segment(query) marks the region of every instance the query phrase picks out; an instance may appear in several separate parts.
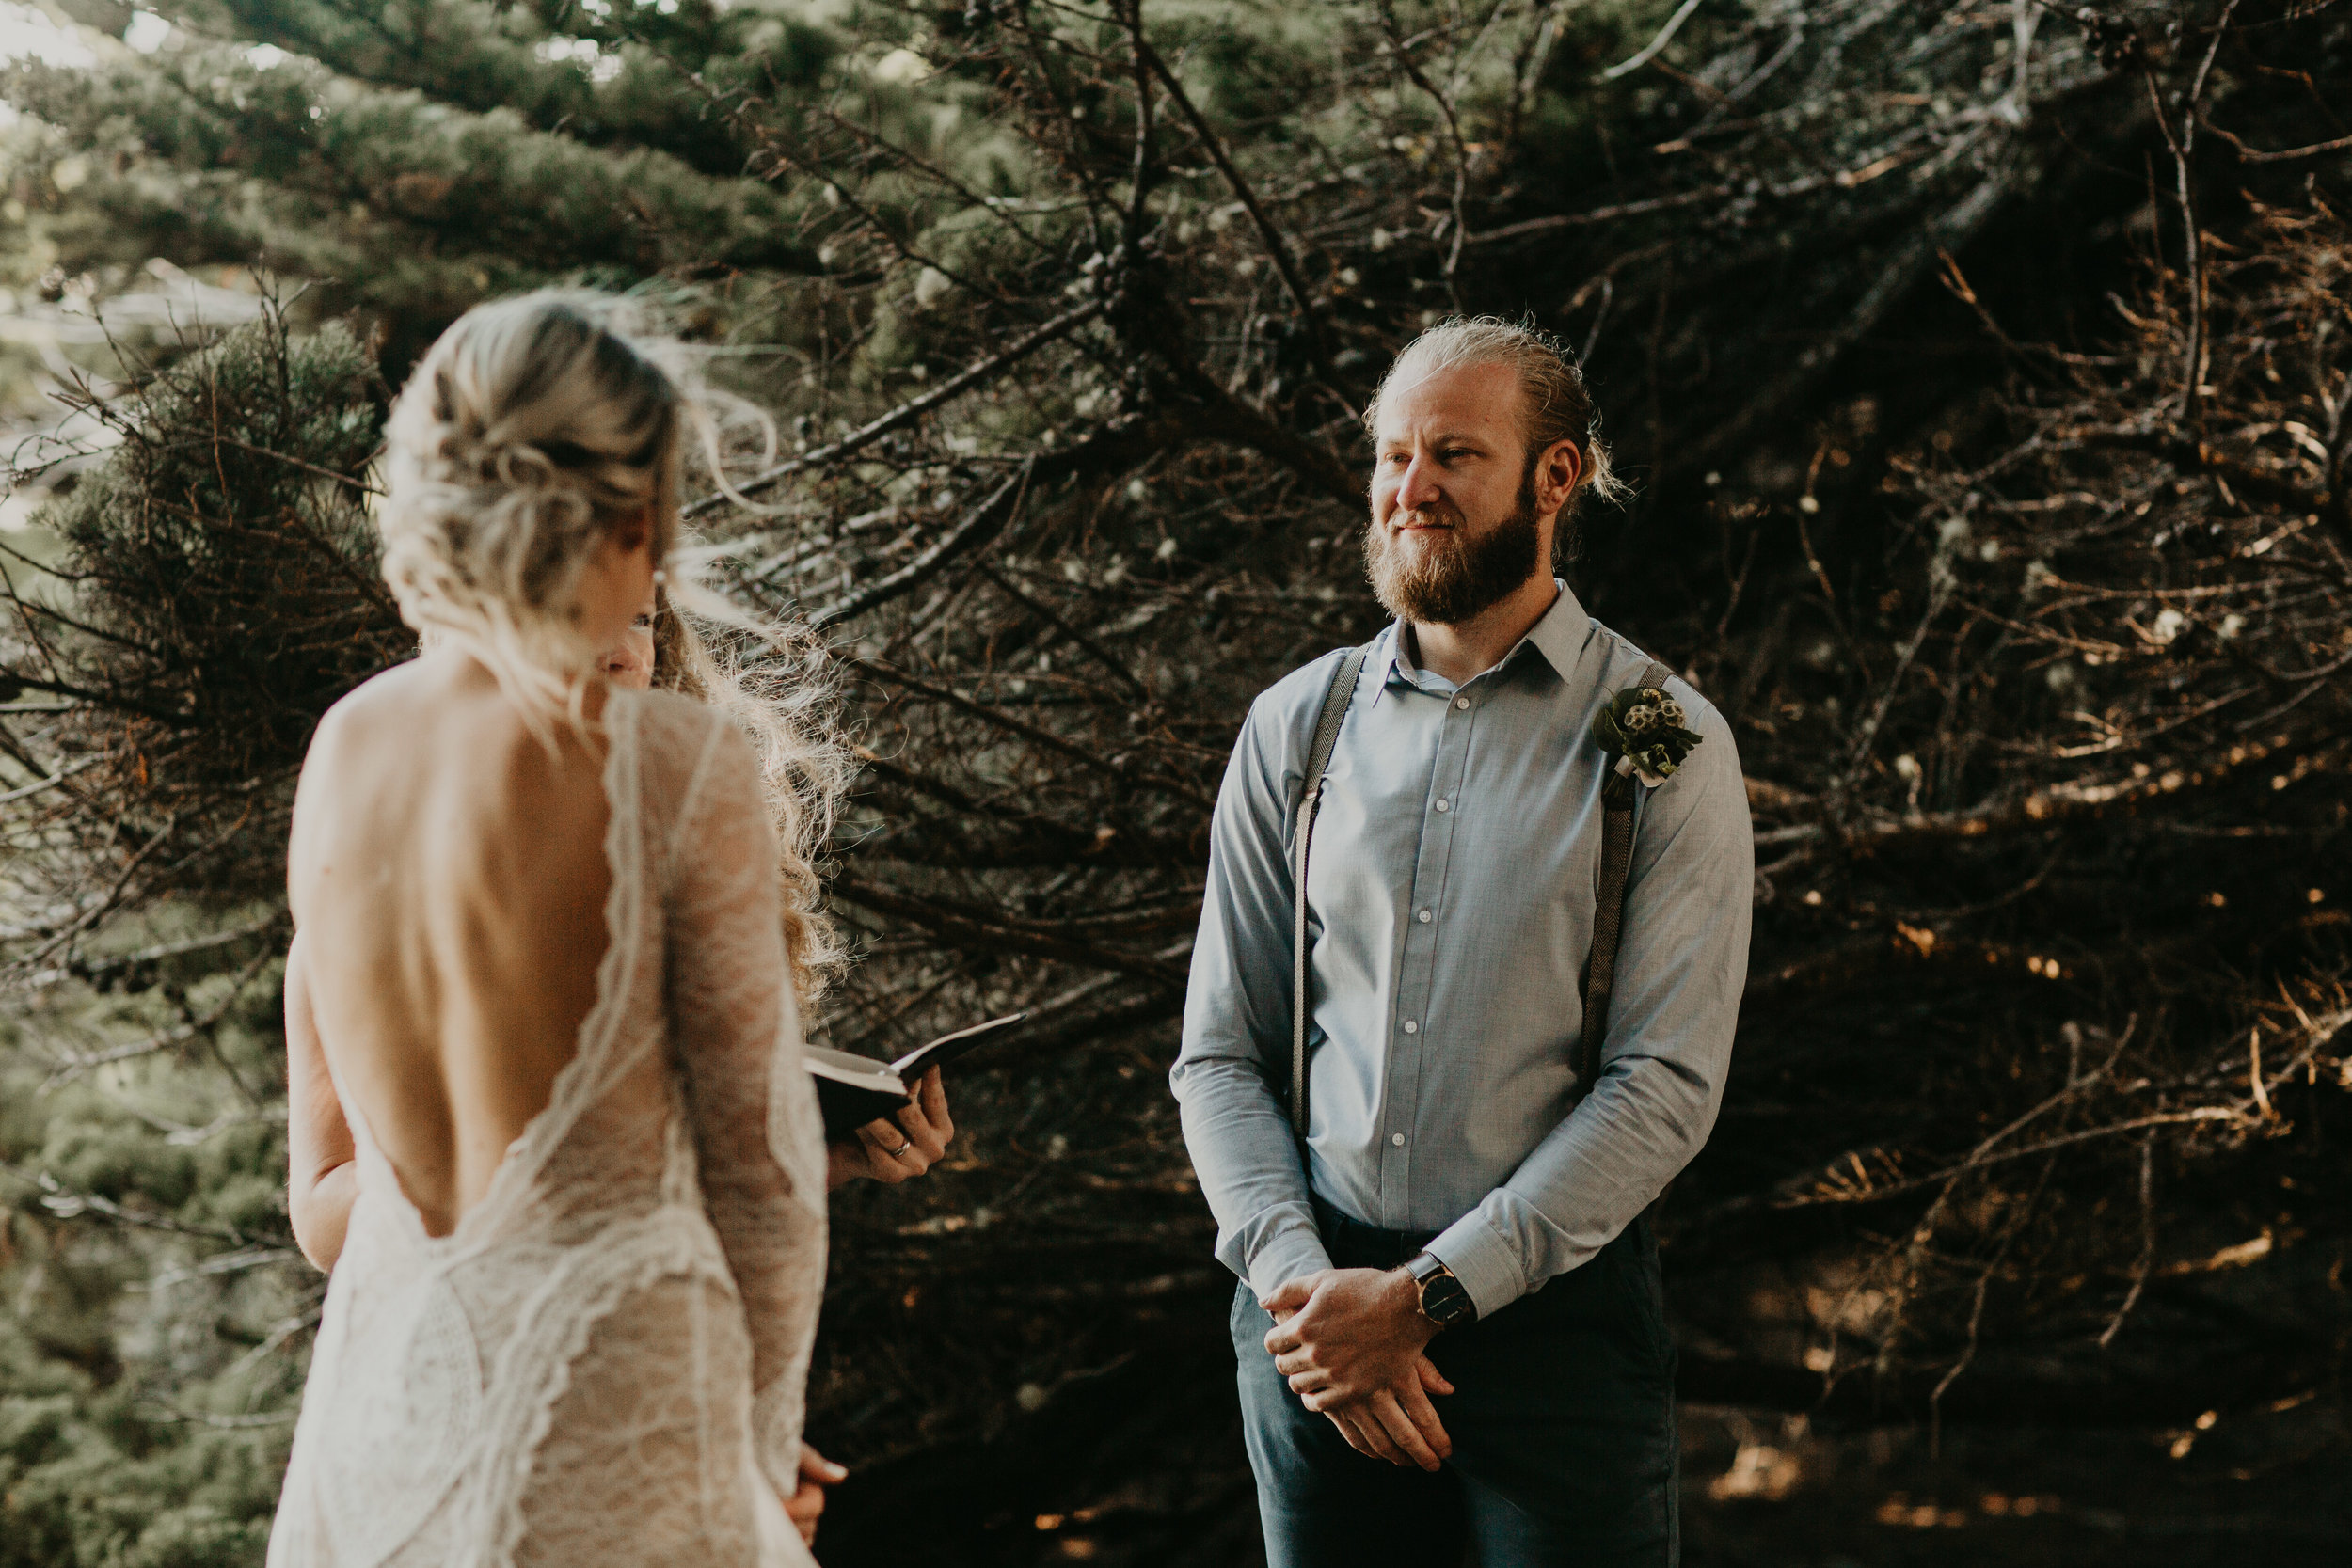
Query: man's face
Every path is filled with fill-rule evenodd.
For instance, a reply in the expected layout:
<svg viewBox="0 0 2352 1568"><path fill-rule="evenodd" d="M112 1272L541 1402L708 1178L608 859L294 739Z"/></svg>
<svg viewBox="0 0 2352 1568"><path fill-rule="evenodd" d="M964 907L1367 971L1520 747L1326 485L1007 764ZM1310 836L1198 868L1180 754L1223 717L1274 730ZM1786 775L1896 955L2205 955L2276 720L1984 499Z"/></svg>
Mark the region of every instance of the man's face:
<svg viewBox="0 0 2352 1568"><path fill-rule="evenodd" d="M1575 449L1565 442L1531 465L1520 424L1523 391L1512 366L1488 364L1455 367L1389 389L1381 402L1366 549L1367 571L1382 605L1407 621L1427 625L1454 625L1475 617L1546 569L1547 521L1575 479ZM1565 450L1565 483L1554 473Z"/></svg>

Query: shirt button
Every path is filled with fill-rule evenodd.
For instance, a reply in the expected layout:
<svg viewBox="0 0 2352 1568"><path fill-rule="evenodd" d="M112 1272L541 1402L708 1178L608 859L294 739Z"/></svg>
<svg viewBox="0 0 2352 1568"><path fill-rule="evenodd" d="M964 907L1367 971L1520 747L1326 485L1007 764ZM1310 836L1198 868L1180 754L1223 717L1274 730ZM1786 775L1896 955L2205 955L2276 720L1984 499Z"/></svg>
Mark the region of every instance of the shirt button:
<svg viewBox="0 0 2352 1568"><path fill-rule="evenodd" d="M1417 1021L1406 1020L1402 1025L1404 1033L1410 1035L1417 1034L1418 1030Z"/></svg>
<svg viewBox="0 0 2352 1568"><path fill-rule="evenodd" d="M1406 1142L1406 1136L1402 1132L1391 1133L1391 1144L1401 1148Z"/></svg>
<svg viewBox="0 0 2352 1568"><path fill-rule="evenodd" d="M1426 924L1431 922L1433 917L1432 911L1425 908L1420 911L1417 917L1420 923Z"/></svg>
<svg viewBox="0 0 2352 1568"><path fill-rule="evenodd" d="M1446 799L1440 798L1435 801L1435 810L1441 814L1450 811L1450 803Z"/></svg>
<svg viewBox="0 0 2352 1568"><path fill-rule="evenodd" d="M1470 705L1470 700L1466 697L1456 697L1454 704L1455 708L1466 711Z"/></svg>

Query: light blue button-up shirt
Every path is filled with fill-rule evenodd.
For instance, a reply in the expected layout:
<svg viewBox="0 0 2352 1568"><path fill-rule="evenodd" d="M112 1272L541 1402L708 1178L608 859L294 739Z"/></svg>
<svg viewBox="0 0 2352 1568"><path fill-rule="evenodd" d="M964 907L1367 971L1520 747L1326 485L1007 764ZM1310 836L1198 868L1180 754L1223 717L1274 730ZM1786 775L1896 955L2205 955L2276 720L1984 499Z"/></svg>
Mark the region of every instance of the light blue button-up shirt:
<svg viewBox="0 0 2352 1568"><path fill-rule="evenodd" d="M1258 698L1242 729L1216 807L1205 900L1172 1082L1193 1163L1218 1226L1216 1255L1263 1298L1287 1280L1330 1266L1310 1208L1309 1188L1354 1217L1389 1229L1441 1231L1430 1248L1464 1284L1483 1318L1591 1258L1651 1202L1709 1135L1726 1075L1750 937L1753 848L1743 781L1727 722L1679 679L1670 689L1705 741L1662 786L1640 790L1613 999L1597 1083L1581 1101L1571 1064L1597 898L1607 761L1588 735L1595 713L1613 691L1640 682L1647 657L1589 617L1564 584L1552 607L1501 664L1457 688L1414 666L1394 625L1375 640L1329 765L1311 855L1311 1121L1304 1166L1288 1121L1294 817L1315 720L1340 652L1292 673Z"/></svg>

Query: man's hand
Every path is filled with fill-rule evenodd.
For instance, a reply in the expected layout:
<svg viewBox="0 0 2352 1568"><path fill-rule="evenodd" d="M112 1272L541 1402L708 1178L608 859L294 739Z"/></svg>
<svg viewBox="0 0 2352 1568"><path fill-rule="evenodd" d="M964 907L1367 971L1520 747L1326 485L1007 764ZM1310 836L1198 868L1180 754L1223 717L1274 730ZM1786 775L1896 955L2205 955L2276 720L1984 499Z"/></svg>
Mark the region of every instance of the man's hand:
<svg viewBox="0 0 2352 1568"><path fill-rule="evenodd" d="M920 1079L914 1103L896 1113L896 1119L881 1119L858 1129L852 1139L828 1145L828 1191L836 1190L861 1176L892 1185L922 1174L943 1157L956 1132L946 1103L940 1069L932 1068Z"/></svg>
<svg viewBox="0 0 2352 1568"><path fill-rule="evenodd" d="M805 1544L813 1545L819 1518L827 1501L823 1488L838 1483L847 1478L848 1472L844 1466L828 1460L803 1441L801 1448L798 1484L793 1496L785 1505L787 1514L798 1529Z"/></svg>
<svg viewBox="0 0 2352 1568"><path fill-rule="evenodd" d="M1428 1396L1454 1391L1422 1352L1438 1328L1420 1313L1418 1287L1405 1270L1334 1269L1291 1280L1262 1304L1277 1321L1264 1344L1306 1408L1330 1418L1351 1446L1369 1455L1435 1472L1451 1451L1451 1443Z"/></svg>

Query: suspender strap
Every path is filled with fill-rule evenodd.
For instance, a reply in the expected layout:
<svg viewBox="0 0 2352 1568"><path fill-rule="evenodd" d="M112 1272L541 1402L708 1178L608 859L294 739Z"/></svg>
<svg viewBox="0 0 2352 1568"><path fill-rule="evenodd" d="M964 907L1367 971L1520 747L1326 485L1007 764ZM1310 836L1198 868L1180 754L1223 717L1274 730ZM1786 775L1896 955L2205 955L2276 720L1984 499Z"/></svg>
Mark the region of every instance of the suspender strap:
<svg viewBox="0 0 2352 1568"><path fill-rule="evenodd" d="M1584 1003L1581 1035L1572 1063L1579 1095L1589 1092L1597 1078L1622 931L1623 904L1632 847L1635 782L1630 775L1617 775L1604 786L1603 841L1592 942L1581 990ZM1653 660L1641 677L1643 686L1663 689L1671 672Z"/></svg>
<svg viewBox="0 0 2352 1568"><path fill-rule="evenodd" d="M1290 1112L1295 1132L1303 1141L1308 1132L1308 1086L1307 1069L1310 1000L1308 922L1308 877L1311 843L1326 771L1343 721L1355 694L1371 644L1350 649L1334 672L1324 699L1308 758L1294 838L1294 995Z"/></svg>

